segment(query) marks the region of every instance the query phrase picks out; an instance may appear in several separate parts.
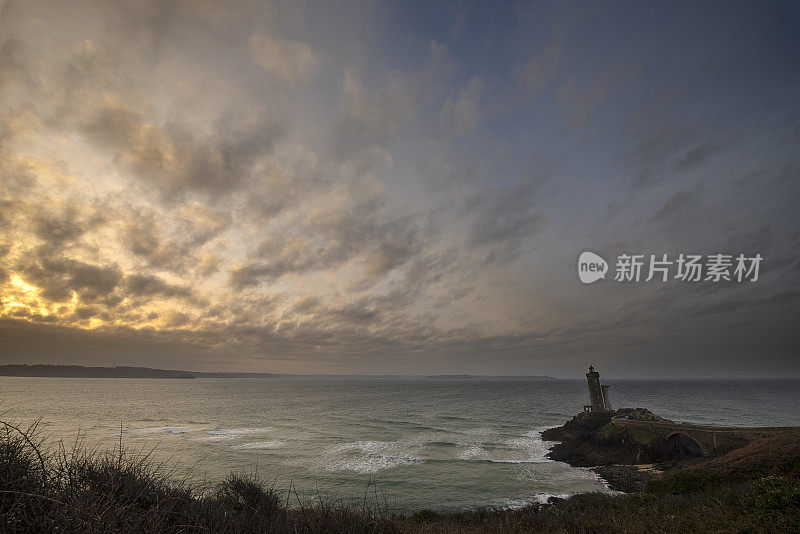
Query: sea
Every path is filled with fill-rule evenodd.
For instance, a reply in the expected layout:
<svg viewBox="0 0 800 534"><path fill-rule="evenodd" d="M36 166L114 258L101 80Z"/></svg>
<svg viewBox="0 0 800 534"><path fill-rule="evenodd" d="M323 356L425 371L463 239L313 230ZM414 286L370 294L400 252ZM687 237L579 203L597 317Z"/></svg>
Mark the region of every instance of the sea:
<svg viewBox="0 0 800 534"><path fill-rule="evenodd" d="M148 454L163 473L176 480L188 481L206 490L231 473L256 474L283 495L290 504L341 503L406 513L422 509L442 511L484 508L511 508L579 492L611 492L596 473L545 458L551 443L541 440L541 430L562 424L581 410L588 397L585 380L290 377L282 378L182 379L34 378L0 377L0 419L24 426L39 420L38 431L50 451L62 443L68 450L76 443L101 453L122 445L132 454ZM671 420L712 425L773 426L800 426L800 380L614 380L606 379L614 407L643 407Z"/></svg>

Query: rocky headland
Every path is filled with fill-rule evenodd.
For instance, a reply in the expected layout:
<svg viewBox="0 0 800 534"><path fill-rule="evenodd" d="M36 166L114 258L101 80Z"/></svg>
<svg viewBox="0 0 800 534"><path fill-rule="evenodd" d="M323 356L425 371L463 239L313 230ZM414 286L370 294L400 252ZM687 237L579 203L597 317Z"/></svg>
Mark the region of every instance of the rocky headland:
<svg viewBox="0 0 800 534"><path fill-rule="evenodd" d="M619 491L632 492L643 490L649 482L659 479L662 474L700 462L704 459L715 458L759 440L778 434L797 433L797 428L741 428L680 424L656 415L644 408L624 408L614 411L596 413L590 412L580 413L562 426L546 430L541 434L544 440L557 442L548 454L550 459L567 463L573 466L591 468L606 480L611 488Z"/></svg>

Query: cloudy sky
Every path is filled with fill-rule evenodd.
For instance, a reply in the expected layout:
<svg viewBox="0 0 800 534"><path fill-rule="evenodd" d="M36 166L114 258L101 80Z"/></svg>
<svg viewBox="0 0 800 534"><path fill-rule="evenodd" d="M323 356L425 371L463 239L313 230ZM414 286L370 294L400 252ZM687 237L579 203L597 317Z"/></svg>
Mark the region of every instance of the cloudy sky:
<svg viewBox="0 0 800 534"><path fill-rule="evenodd" d="M283 2L188 0L43 2L26 0L0 3L0 363L61 363L297 373L471 373L579 376L590 361L608 377L800 376L800 9L795 2L411 2L401 1ZM613 262L623 254L762 254L763 262L756 282L615 282ZM577 277L577 257L588 249L612 262L608 279L584 286Z"/></svg>

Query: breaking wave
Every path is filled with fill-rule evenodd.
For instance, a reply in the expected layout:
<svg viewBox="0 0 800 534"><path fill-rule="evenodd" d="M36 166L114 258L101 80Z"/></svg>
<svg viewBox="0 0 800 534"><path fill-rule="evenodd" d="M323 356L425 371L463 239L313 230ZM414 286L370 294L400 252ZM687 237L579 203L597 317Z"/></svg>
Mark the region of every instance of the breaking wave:
<svg viewBox="0 0 800 534"><path fill-rule="evenodd" d="M217 442L237 439L245 435L246 435L267 433L275 429L272 427L250 428L242 428L224 429L217 427L207 431L207 435L193 438L193 441L208 442Z"/></svg>
<svg viewBox="0 0 800 534"><path fill-rule="evenodd" d="M142 435L162 433L167 433L175 435L190 433L196 430L196 429L188 427L168 426L161 426L159 427L152 427L129 429L123 431L123 433L131 435Z"/></svg>
<svg viewBox="0 0 800 534"><path fill-rule="evenodd" d="M497 434L489 429L475 429L462 433L451 433L445 436L440 433L424 433L411 436L394 441L361 441L347 442L328 447L313 462L312 467L331 472L350 471L361 474L374 474L380 471L418 463L433 462L473 462L523 464L551 462L546 456L550 446L541 439L541 430L533 430L522 435L498 439Z"/></svg>
<svg viewBox="0 0 800 534"><path fill-rule="evenodd" d="M269 441L263 441L249 442L235 445L230 448L237 450L252 450L273 449L283 447L286 443L285 441L277 440L273 440Z"/></svg>

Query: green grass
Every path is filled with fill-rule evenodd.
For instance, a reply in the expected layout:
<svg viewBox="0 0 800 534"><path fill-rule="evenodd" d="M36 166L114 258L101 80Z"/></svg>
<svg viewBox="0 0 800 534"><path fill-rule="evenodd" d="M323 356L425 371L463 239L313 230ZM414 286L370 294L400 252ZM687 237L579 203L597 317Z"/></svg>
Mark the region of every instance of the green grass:
<svg viewBox="0 0 800 534"><path fill-rule="evenodd" d="M120 446L104 455L76 446L45 453L35 429L0 423L0 532L128 533L183 532L247 533L254 532L293 533L327 532L358 533L407 533L558 532L581 533L610 532L800 532L800 487L796 472L798 440L775 440L676 472L651 485L646 492L624 495L589 493L543 505L531 504L518 510L480 510L452 513L424 510L403 515L374 506L356 507L323 503L303 504L290 492L278 492L256 476L232 475L212 487L199 488L179 479L146 454L132 453ZM787 476L775 476L774 469L782 470Z"/></svg>
<svg viewBox="0 0 800 534"><path fill-rule="evenodd" d="M598 436L602 439L613 439L621 441L626 441L633 445L650 446L661 439L660 435L639 427L621 427L610 423L602 427L598 432Z"/></svg>

